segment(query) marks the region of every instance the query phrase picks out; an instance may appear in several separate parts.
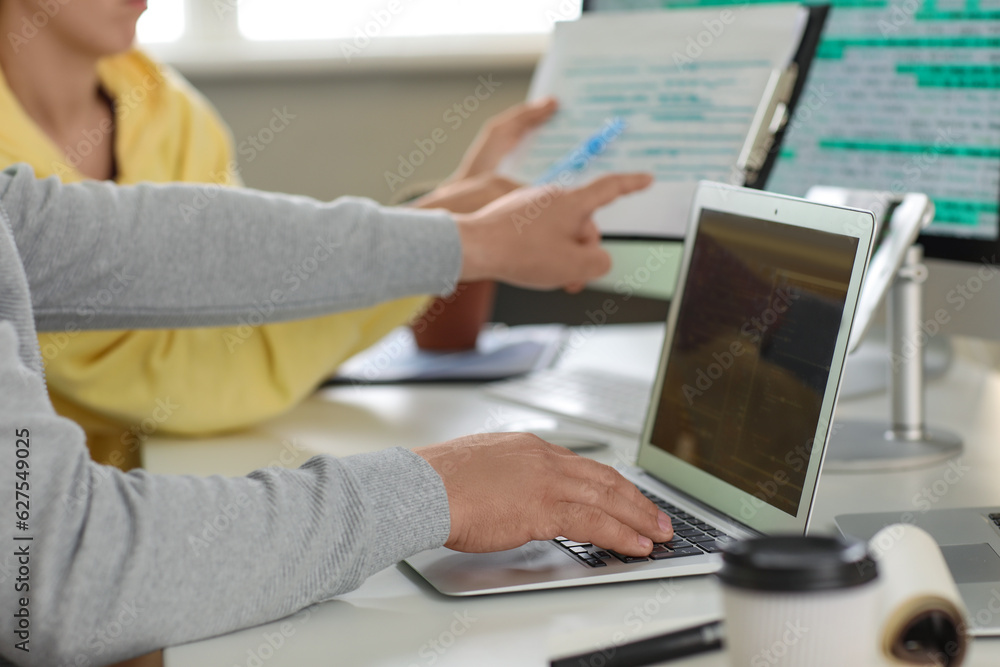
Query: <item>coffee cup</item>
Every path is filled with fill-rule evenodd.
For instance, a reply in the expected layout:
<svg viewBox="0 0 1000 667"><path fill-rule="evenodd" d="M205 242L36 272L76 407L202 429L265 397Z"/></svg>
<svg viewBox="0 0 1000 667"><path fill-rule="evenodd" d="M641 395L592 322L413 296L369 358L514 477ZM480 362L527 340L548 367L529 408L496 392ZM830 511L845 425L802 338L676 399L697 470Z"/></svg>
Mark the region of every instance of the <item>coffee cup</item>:
<svg viewBox="0 0 1000 667"><path fill-rule="evenodd" d="M773 536L731 543L724 548L722 569L716 574L722 584L729 662L734 667L834 667L881 664L877 657L877 635L880 624L880 592L876 564L870 556L865 543L846 537Z"/></svg>

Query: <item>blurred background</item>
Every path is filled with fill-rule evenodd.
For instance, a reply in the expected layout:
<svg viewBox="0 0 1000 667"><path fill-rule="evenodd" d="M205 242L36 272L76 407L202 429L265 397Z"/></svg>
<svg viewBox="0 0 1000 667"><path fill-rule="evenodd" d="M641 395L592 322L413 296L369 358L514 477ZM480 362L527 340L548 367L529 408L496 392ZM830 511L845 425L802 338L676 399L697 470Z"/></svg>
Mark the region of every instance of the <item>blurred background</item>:
<svg viewBox="0 0 1000 667"><path fill-rule="evenodd" d="M445 0L364 0L347 3L321 0L153 0L139 24L139 43L156 57L177 67L216 107L232 129L236 146L262 133L277 109L295 117L260 151L251 142L238 151L242 176L248 186L330 199L346 193L388 202L395 192L387 185L385 171L399 173L400 155L405 158L438 127L447 132L447 139L396 189L444 178L455 166L482 123L492 115L525 98L533 68L544 49L554 20L579 17L580 3L572 0L478 0L474 3ZM474 97L481 76L497 84L484 100ZM390 51L374 38L392 36Z"/></svg>

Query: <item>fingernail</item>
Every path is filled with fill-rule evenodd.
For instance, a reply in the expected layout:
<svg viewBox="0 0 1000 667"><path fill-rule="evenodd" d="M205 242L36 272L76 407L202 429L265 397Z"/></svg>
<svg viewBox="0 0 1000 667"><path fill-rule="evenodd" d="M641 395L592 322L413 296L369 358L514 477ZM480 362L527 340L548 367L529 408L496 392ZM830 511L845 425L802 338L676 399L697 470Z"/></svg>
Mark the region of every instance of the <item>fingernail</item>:
<svg viewBox="0 0 1000 667"><path fill-rule="evenodd" d="M639 534L638 539L639 545L644 549L651 549L654 543L648 538Z"/></svg>
<svg viewBox="0 0 1000 667"><path fill-rule="evenodd" d="M663 531L668 532L672 532L672 523L669 517L665 514L661 512L658 516L658 522L659 526Z"/></svg>

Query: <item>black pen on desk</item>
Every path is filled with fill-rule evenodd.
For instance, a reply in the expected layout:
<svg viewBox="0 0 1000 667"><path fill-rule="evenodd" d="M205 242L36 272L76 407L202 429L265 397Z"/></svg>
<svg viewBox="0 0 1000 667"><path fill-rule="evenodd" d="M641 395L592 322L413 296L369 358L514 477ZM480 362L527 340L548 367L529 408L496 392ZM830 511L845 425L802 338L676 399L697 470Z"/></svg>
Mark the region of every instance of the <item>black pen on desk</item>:
<svg viewBox="0 0 1000 667"><path fill-rule="evenodd" d="M706 624L624 644L550 661L550 667L586 667L595 664L594 659L600 657L603 667L641 667L721 649L723 645L723 629L721 621L715 621Z"/></svg>

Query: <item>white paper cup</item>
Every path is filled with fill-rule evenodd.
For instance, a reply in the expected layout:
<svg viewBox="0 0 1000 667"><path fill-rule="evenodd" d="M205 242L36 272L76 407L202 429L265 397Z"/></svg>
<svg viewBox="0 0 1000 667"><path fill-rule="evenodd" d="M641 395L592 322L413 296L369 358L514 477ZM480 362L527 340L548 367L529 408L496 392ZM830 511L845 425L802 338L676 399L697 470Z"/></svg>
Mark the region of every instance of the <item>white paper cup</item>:
<svg viewBox="0 0 1000 667"><path fill-rule="evenodd" d="M862 667L883 664L878 658L880 595L875 562L869 557L864 543L846 538L776 536L734 543L725 549L723 567L718 576L723 585L723 601L726 623L726 642L730 663L734 667Z"/></svg>

